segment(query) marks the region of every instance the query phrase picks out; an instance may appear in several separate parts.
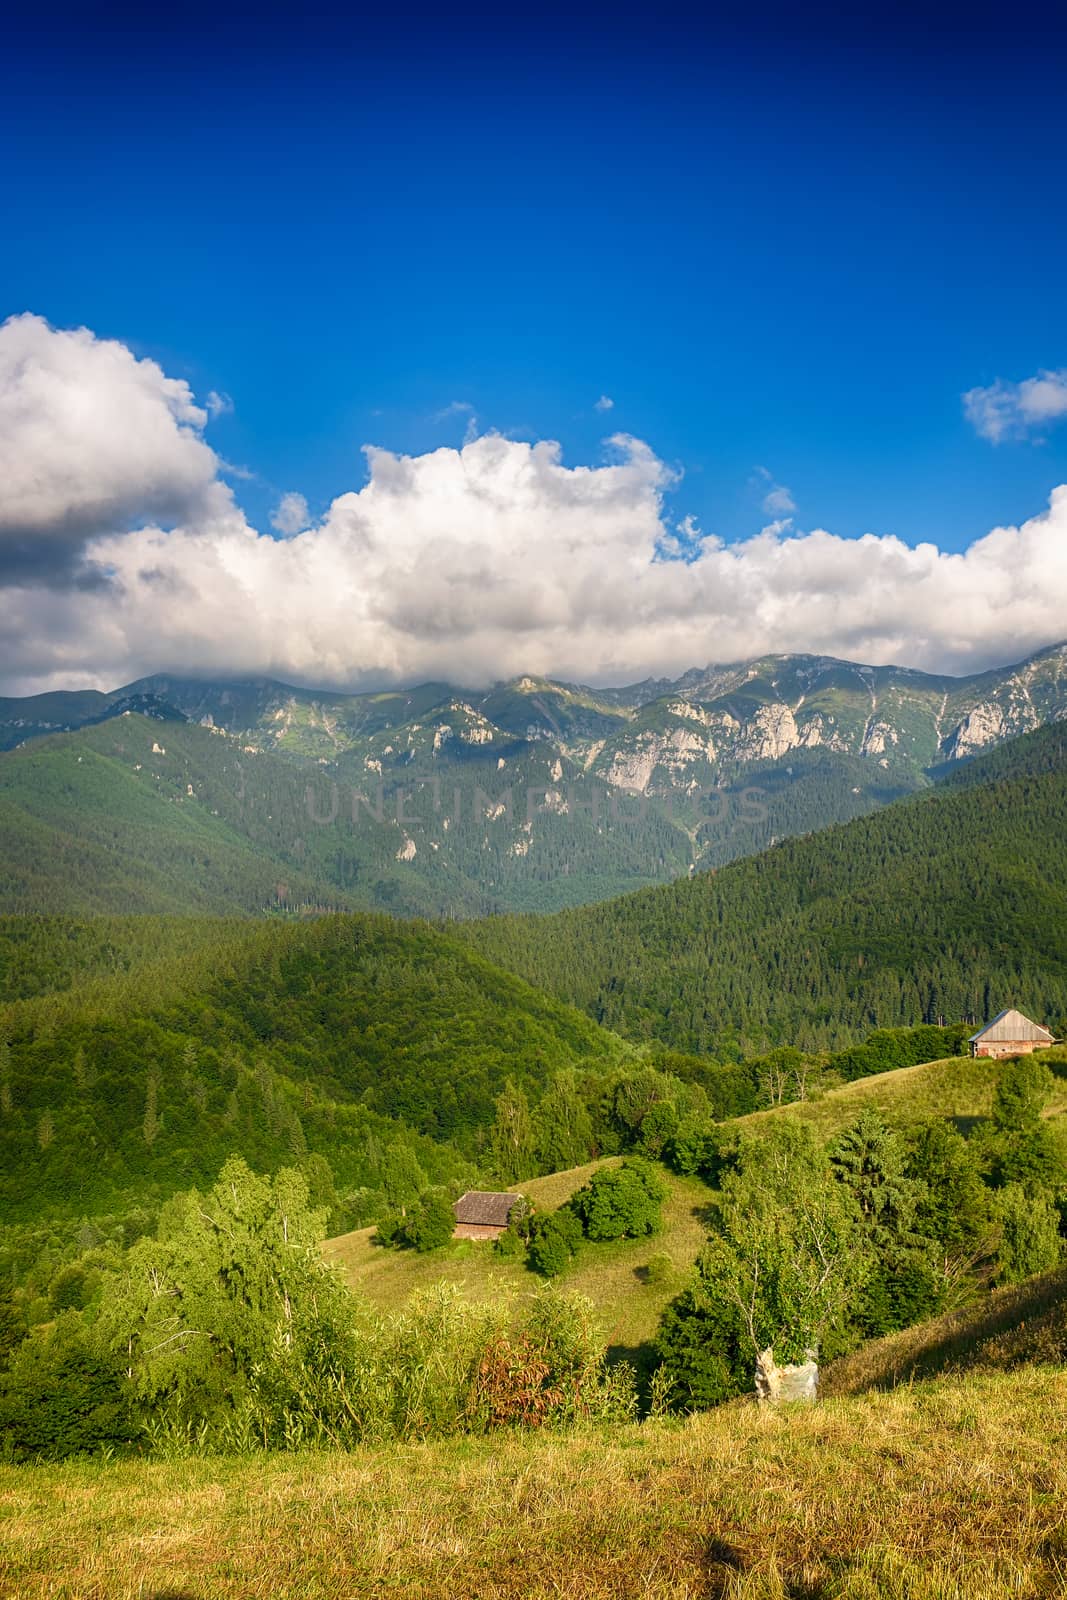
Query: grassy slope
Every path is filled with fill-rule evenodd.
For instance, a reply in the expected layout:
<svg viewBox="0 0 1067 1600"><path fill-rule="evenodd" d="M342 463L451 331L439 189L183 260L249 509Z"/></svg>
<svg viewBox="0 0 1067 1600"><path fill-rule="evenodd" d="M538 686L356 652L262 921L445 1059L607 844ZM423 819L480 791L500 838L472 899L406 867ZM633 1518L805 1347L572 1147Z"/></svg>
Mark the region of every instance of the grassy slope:
<svg viewBox="0 0 1067 1600"><path fill-rule="evenodd" d="M559 1280L563 1288L585 1294L595 1305L610 1346L619 1352L634 1352L654 1335L664 1305L679 1288L706 1235L700 1216L710 1196L702 1181L666 1174L670 1194L663 1207L664 1231L648 1239L585 1246L570 1271ZM456 1284L472 1299L490 1299L502 1294L529 1292L540 1281L521 1264L502 1259L486 1242L458 1241L425 1255L383 1250L372 1243L374 1229L363 1229L327 1243L327 1254L343 1268L348 1281L384 1310L397 1308L413 1291L442 1281ZM515 1185L541 1209L553 1210L565 1201L601 1165L616 1165L618 1157ZM671 1256L677 1272L662 1284L644 1283L642 1274L652 1256L665 1252Z"/></svg>
<svg viewBox="0 0 1067 1600"><path fill-rule="evenodd" d="M823 1394L840 1396L890 1388L919 1379L966 1371L1010 1370L1026 1364L1067 1362L1067 1268L1061 1268L1000 1289L975 1303L898 1333L871 1342L829 1366L823 1375Z"/></svg>
<svg viewBox="0 0 1067 1600"><path fill-rule="evenodd" d="M994 1600L1062 1594L1067 1543L1067 1373L1033 1370L827 1402L816 1409L769 1414L743 1402L680 1424L651 1423L571 1436L507 1435L483 1440L365 1449L350 1455L281 1456L0 1470L0 1589L22 1600L138 1600L149 1595L202 1600L319 1600L395 1594L430 1600L613 1600L639 1596L658 1600Z"/></svg>
<svg viewBox="0 0 1067 1600"><path fill-rule="evenodd" d="M815 1099L756 1112L734 1120L731 1126L756 1130L766 1119L786 1116L810 1123L822 1139L828 1139L854 1121L864 1110L876 1109L893 1123L938 1116L965 1122L989 1115L1000 1064L991 1060L960 1057L926 1063L857 1080ZM1044 1114L1054 1118L1067 1111L1067 1081L1058 1077Z"/></svg>
<svg viewBox="0 0 1067 1600"><path fill-rule="evenodd" d="M654 1335L664 1306L678 1291L706 1236L702 1213L712 1194L701 1181L664 1173L670 1192L664 1207L664 1231L654 1238L603 1245L587 1244L560 1284L588 1296L596 1308L610 1344L618 1352L637 1353ZM944 1116L966 1122L989 1114L999 1066L994 1061L952 1058L859 1080L812 1101L792 1104L737 1119L728 1126L755 1131L770 1118L791 1117L811 1123L825 1140L852 1123L865 1109L876 1108L892 1122L901 1123L929 1116ZM473 1300L531 1289L535 1281L523 1265L501 1259L486 1242L458 1241L424 1255L380 1249L373 1242L374 1229L368 1227L327 1242L326 1252L343 1270L349 1282L383 1310L397 1309L413 1291L444 1281L458 1286ZM551 1210L564 1202L598 1168L596 1163L513 1186L529 1196L539 1208ZM664 1251L671 1257L676 1271L663 1283L652 1285L643 1280L649 1258ZM1059 1118L1067 1109L1067 1081L1058 1079L1046 1114Z"/></svg>

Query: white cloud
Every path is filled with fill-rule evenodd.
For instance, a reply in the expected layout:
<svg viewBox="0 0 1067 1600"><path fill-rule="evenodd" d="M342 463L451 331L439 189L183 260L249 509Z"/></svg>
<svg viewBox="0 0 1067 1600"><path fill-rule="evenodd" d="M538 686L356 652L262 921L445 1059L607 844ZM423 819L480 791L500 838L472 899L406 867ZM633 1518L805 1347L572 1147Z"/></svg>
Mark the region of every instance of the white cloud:
<svg viewBox="0 0 1067 1600"><path fill-rule="evenodd" d="M434 421L439 423L456 417L465 416L467 420L464 432L464 444L469 443L478 436L478 421L474 406L470 403L465 401L453 401L433 415Z"/></svg>
<svg viewBox="0 0 1067 1600"><path fill-rule="evenodd" d="M966 417L981 436L995 443L1008 439L1023 438L1060 419L1067 416L1067 368L1056 371L1043 371L1018 383L998 379L993 385L970 389L962 397Z"/></svg>
<svg viewBox="0 0 1067 1600"><path fill-rule="evenodd" d="M790 490L785 485L775 485L762 499L762 508L765 513L772 516L787 516L796 511L797 507Z"/></svg>
<svg viewBox="0 0 1067 1600"><path fill-rule="evenodd" d="M605 394L601 395L594 405L594 410L601 412L606 412L612 410L615 404L614 400Z"/></svg>
<svg viewBox="0 0 1067 1600"><path fill-rule="evenodd" d="M206 397L205 404L208 411L213 418L222 415L232 414L234 410L234 404L232 398L227 394L212 389Z"/></svg>
<svg viewBox="0 0 1067 1600"><path fill-rule="evenodd" d="M0 328L0 574L48 572L74 576L87 538L151 517L169 525L225 510L230 491L218 480L218 458L201 437L207 418L184 380L168 378L154 361L136 358L121 342L98 339L86 329L55 331L42 319L29 314L10 318Z"/></svg>
<svg viewBox="0 0 1067 1600"><path fill-rule="evenodd" d="M439 422L447 420L455 416L466 415L474 416L475 408L470 402L456 400L449 403L434 414L434 421Z"/></svg>
<svg viewBox="0 0 1067 1600"><path fill-rule="evenodd" d="M308 504L306 498L300 493L290 492L283 495L270 520L273 527L284 535L288 536L297 534L307 527L310 520Z"/></svg>
<svg viewBox="0 0 1067 1600"><path fill-rule="evenodd" d="M1049 510L1018 527L998 528L959 555L877 534L849 541L822 530L798 532L781 520L730 547L664 504L677 478L644 442L619 433L596 465L565 466L558 445L486 436L414 457L368 447L368 482L335 500L321 521L280 540L250 526L221 481L187 390L119 348L106 346L105 373L120 373L111 429L96 415L102 386L92 335L47 335L90 342L50 353L35 342L35 359L52 381L20 390L19 437L34 447L39 490L25 474L0 483L0 527L13 523L12 506L32 505L40 540L63 538L70 506L83 507L63 454L74 449L88 474L98 470L72 419L84 416L117 512L106 531L82 535L88 559L108 581L73 591L44 570L12 572L0 596L7 693L92 681L110 687L152 670L269 674L306 683L356 687L440 677L476 685L527 671L616 683L773 651L809 651L951 671L977 669L1048 643L1067 632L1067 485L1053 492ZM126 419L142 415L125 392L131 383L153 421L162 408L166 449L147 450L144 427L127 436ZM185 490L182 520L168 530L151 507L180 501ZM195 470L181 474L188 442Z"/></svg>
<svg viewBox="0 0 1067 1600"><path fill-rule="evenodd" d="M759 466L755 470L752 482L758 489L767 486L761 502L763 512L774 518L788 518L797 508L791 489L776 482L771 472L764 466Z"/></svg>

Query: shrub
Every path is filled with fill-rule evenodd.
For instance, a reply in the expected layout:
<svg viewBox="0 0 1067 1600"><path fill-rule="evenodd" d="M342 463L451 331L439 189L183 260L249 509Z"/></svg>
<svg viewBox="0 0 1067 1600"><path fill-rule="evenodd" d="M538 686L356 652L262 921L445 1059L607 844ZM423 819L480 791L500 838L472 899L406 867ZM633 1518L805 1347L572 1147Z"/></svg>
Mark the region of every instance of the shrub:
<svg viewBox="0 0 1067 1600"><path fill-rule="evenodd" d="M399 1249L404 1242L403 1233L406 1222L405 1216L398 1211L389 1211L378 1219L375 1226L375 1239L378 1244L386 1248Z"/></svg>
<svg viewBox="0 0 1067 1600"><path fill-rule="evenodd" d="M440 1192L427 1191L405 1222L403 1229L404 1240L417 1251L426 1252L441 1247L451 1239L455 1225L455 1217L452 1206L445 1195Z"/></svg>
<svg viewBox="0 0 1067 1600"><path fill-rule="evenodd" d="M1053 1077L1047 1065L1038 1055L1030 1054L1008 1060L1003 1066L997 1083L992 1111L993 1126L998 1133L1023 1133L1035 1131L1040 1125L1042 1109L1053 1088Z"/></svg>
<svg viewBox="0 0 1067 1600"><path fill-rule="evenodd" d="M1001 1241L998 1256L998 1275L1001 1282L1016 1282L1054 1267L1060 1259L1061 1247L1058 1212L1047 1195L1029 1190L1018 1184L1009 1184L997 1195L997 1207L1002 1227Z"/></svg>
<svg viewBox="0 0 1067 1600"><path fill-rule="evenodd" d="M647 1263L644 1273L644 1282L650 1286L661 1286L669 1282L675 1271L675 1263L669 1253L660 1251L654 1254Z"/></svg>
<svg viewBox="0 0 1067 1600"><path fill-rule="evenodd" d="M47 1335L30 1337L20 1346L0 1380L0 1439L10 1457L21 1462L35 1459L62 1460L72 1456L127 1445L137 1437L139 1431L131 1405L132 1396L119 1360L94 1348L77 1312L63 1313Z"/></svg>
<svg viewBox="0 0 1067 1600"><path fill-rule="evenodd" d="M532 1269L545 1277L555 1277L564 1271L579 1248L582 1238L582 1228L578 1219L568 1205L554 1212L534 1219L528 1249L528 1263Z"/></svg>
<svg viewBox="0 0 1067 1600"><path fill-rule="evenodd" d="M684 1176L698 1175L711 1184L717 1183L721 1161L721 1148L725 1137L713 1123L700 1118L689 1118L680 1124L665 1149L665 1158L674 1171Z"/></svg>
<svg viewBox="0 0 1067 1600"><path fill-rule="evenodd" d="M495 1252L504 1258L512 1260L521 1258L526 1252L526 1243L519 1233L509 1226L495 1239L493 1248Z"/></svg>
<svg viewBox="0 0 1067 1600"><path fill-rule="evenodd" d="M661 1389L674 1409L697 1410L712 1407L752 1386L755 1355L744 1347L740 1318L735 1309L725 1301L710 1298L697 1283L677 1296L664 1311L656 1341L656 1350L660 1359Z"/></svg>
<svg viewBox="0 0 1067 1600"><path fill-rule="evenodd" d="M662 1179L651 1164L638 1158L631 1158L617 1168L602 1168L594 1174L589 1183L572 1197L569 1205L582 1224L584 1232L589 1239L603 1242L625 1237L635 1238L654 1233L661 1227L660 1206L668 1191Z"/></svg>

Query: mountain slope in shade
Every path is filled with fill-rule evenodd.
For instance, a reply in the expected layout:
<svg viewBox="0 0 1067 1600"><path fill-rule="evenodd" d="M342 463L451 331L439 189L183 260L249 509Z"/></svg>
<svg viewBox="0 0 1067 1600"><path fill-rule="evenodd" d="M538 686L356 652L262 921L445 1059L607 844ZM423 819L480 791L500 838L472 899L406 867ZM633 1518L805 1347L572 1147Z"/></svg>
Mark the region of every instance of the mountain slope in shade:
<svg viewBox="0 0 1067 1600"><path fill-rule="evenodd" d="M462 1188L472 1180L483 1134L508 1077L537 1099L556 1069L608 1066L630 1052L588 1018L493 965L443 931L383 916L325 916L301 923L208 921L183 929L166 956L142 944L140 932L111 924L116 950L127 945L129 975L99 973L96 983L0 1007L0 1222L150 1206L177 1189L210 1181L235 1150L263 1171L318 1153L328 1158L341 1188L380 1187L390 1163L389 1143L403 1143L433 1179ZM77 937L77 926L55 922L26 933L38 950ZM0 927L0 953L21 931Z"/></svg>

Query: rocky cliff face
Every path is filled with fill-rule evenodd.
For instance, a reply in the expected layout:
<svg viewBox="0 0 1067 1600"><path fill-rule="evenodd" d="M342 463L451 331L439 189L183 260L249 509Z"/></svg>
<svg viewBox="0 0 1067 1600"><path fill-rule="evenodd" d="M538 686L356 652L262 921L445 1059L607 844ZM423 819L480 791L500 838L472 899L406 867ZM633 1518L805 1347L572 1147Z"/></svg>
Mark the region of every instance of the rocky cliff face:
<svg viewBox="0 0 1067 1600"><path fill-rule="evenodd" d="M230 684L157 677L104 696L49 696L0 702L0 746L18 744L60 726L82 726L139 694L176 707L188 719L234 737L244 753L271 752L351 790L344 807L398 818L388 855L405 875L455 871L462 841L466 876L507 904L546 904L547 887L525 902L515 884L550 885L570 871L583 882L567 891L572 902L731 859L784 837L849 818L930 782L930 774L1047 723L1067 718L1067 644L1046 650L1017 666L960 680L811 656L777 656L689 672L677 680L601 691L529 676L482 692L436 683L374 695L338 695L259 680Z"/></svg>

